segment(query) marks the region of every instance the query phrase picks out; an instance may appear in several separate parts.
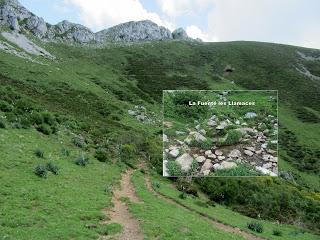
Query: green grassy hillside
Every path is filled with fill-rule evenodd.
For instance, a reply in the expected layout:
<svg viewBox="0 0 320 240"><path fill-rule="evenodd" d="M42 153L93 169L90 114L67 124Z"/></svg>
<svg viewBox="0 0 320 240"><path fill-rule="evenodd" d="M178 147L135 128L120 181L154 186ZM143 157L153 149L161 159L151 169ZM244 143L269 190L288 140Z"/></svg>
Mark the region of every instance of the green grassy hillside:
<svg viewBox="0 0 320 240"><path fill-rule="evenodd" d="M218 182L208 179L191 183L196 190L202 189L211 199L245 215L255 218L259 216L270 222L279 221L284 224L292 224L319 233L320 211L319 150L320 83L298 72L296 68L302 64L313 74L319 76L320 61L307 61L298 56L297 51L320 56L320 51L282 45L252 42L208 43L167 42L163 41L129 45L111 45L101 48L70 46L52 43L42 45L57 58L53 61L38 58L43 64L36 64L0 51L0 168L2 183L0 190L1 233L0 238L23 239L26 234L31 234L32 239L41 239L45 236L50 239L59 238L62 234L66 239L96 239L101 228L85 228L86 224L97 224L101 219L101 210L111 201L109 188L119 177L123 162L132 167L141 159L146 159L157 172L162 172L162 89L264 89L279 90L280 156L281 178L255 182L248 191L249 201L240 202L240 197L249 182L235 180L231 185L225 177ZM47 179L34 175L35 168L39 165L45 168L50 161L60 168L58 176L48 171ZM127 110L138 110L143 112L143 119L138 120ZM148 217L141 214L138 207L133 212L140 220ZM267 216L266 208L272 208L272 212L281 211L281 216L274 214ZM44 159L37 157L34 153L38 148L44 152ZM224 68L229 65L234 69L232 73L224 74ZM84 163L87 156L90 163L83 168L74 162ZM143 198L150 198L141 188L139 194ZM148 222L141 226L150 235Z"/></svg>

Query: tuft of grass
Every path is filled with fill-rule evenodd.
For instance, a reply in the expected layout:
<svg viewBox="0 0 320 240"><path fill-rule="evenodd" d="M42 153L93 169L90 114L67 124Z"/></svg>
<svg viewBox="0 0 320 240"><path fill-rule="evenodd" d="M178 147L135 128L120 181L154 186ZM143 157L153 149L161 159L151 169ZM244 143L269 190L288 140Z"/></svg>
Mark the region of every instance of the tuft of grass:
<svg viewBox="0 0 320 240"><path fill-rule="evenodd" d="M247 228L258 233L262 233L263 231L263 227L262 223L257 222L253 221L252 222L248 222L247 224Z"/></svg>
<svg viewBox="0 0 320 240"><path fill-rule="evenodd" d="M186 199L187 198L187 194L184 192L182 192L179 194L179 198L182 199Z"/></svg>
<svg viewBox="0 0 320 240"><path fill-rule="evenodd" d="M42 165L37 165L34 170L34 173L38 176L42 178L47 178L47 171L48 173L46 166Z"/></svg>
<svg viewBox="0 0 320 240"><path fill-rule="evenodd" d="M44 151L43 150L38 148L38 149L35 150L35 155L39 158L44 158Z"/></svg>
<svg viewBox="0 0 320 240"><path fill-rule="evenodd" d="M232 145L237 144L240 140L242 136L242 133L240 131L233 129L232 129L228 131L226 138L223 142L219 143L222 145Z"/></svg>
<svg viewBox="0 0 320 240"><path fill-rule="evenodd" d="M4 121L0 120L0 128L5 129L6 127L6 125Z"/></svg>
<svg viewBox="0 0 320 240"><path fill-rule="evenodd" d="M46 169L51 172L55 175L58 175L59 173L59 169L60 171L59 167L52 162L49 162L48 164L47 162Z"/></svg>
<svg viewBox="0 0 320 240"><path fill-rule="evenodd" d="M183 172L180 165L174 161L168 161L167 166L169 176L179 176L183 175Z"/></svg>
<svg viewBox="0 0 320 240"><path fill-rule="evenodd" d="M82 154L75 159L75 163L76 165L85 167L89 162L89 159L83 154Z"/></svg>
<svg viewBox="0 0 320 240"><path fill-rule="evenodd" d="M97 232L102 235L114 235L121 232L123 228L120 224L116 223L109 223L111 224L103 225L99 225L97 228Z"/></svg>
<svg viewBox="0 0 320 240"><path fill-rule="evenodd" d="M152 183L152 187L155 189L160 188L160 182L158 181L153 181Z"/></svg>
<svg viewBox="0 0 320 240"><path fill-rule="evenodd" d="M241 164L234 168L228 169L224 169L215 171L213 175L216 176L260 176L261 174L252 168L250 165L246 164Z"/></svg>
<svg viewBox="0 0 320 240"><path fill-rule="evenodd" d="M273 235L276 236L282 236L282 232L278 229L273 229L272 232Z"/></svg>

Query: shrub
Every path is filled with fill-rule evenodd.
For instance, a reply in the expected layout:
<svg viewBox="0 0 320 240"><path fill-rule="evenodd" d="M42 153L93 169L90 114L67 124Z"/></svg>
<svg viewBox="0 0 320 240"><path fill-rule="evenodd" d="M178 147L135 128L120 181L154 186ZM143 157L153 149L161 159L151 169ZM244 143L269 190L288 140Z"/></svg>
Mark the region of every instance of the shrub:
<svg viewBox="0 0 320 240"><path fill-rule="evenodd" d="M95 153L95 157L98 161L102 162L106 162L110 159L109 158L107 151L104 149L100 149L102 148L98 149L97 149Z"/></svg>
<svg viewBox="0 0 320 240"><path fill-rule="evenodd" d="M54 175L58 175L59 173L59 167L54 164L55 163L50 162L48 163L47 163L46 167L48 171L52 172Z"/></svg>
<svg viewBox="0 0 320 240"><path fill-rule="evenodd" d="M75 164L81 166L85 167L89 162L89 159L85 156L83 155L85 154L81 154L78 158L75 159Z"/></svg>
<svg viewBox="0 0 320 240"><path fill-rule="evenodd" d="M241 164L237 166L237 167L229 169L224 169L216 171L214 175L217 176L258 176L262 175L262 174L253 169L250 165L246 164Z"/></svg>
<svg viewBox="0 0 320 240"><path fill-rule="evenodd" d="M4 112L11 112L13 110L13 106L6 102L7 101L0 100L0 110Z"/></svg>
<svg viewBox="0 0 320 240"><path fill-rule="evenodd" d="M187 198L187 194L184 192L182 192L179 194L179 198L182 199L186 199Z"/></svg>
<svg viewBox="0 0 320 240"><path fill-rule="evenodd" d="M122 226L120 224L116 223L111 223L107 225L98 225L97 230L97 232L101 235L114 235L121 232L122 230Z"/></svg>
<svg viewBox="0 0 320 240"><path fill-rule="evenodd" d="M125 144L121 146L121 159L124 160L130 160L134 158L136 154L136 149L134 145L130 144Z"/></svg>
<svg viewBox="0 0 320 240"><path fill-rule="evenodd" d="M74 136L72 142L73 140L74 145L80 148L84 148L86 144L85 141L85 139L81 136Z"/></svg>
<svg viewBox="0 0 320 240"><path fill-rule="evenodd" d="M39 125L45 122L44 121L42 114L41 114L38 112L32 112L31 117L31 119L34 125L35 124Z"/></svg>
<svg viewBox="0 0 320 240"><path fill-rule="evenodd" d="M263 232L263 225L261 223L257 222L251 222L247 223L247 228L251 230L256 232L261 233Z"/></svg>
<svg viewBox="0 0 320 240"><path fill-rule="evenodd" d="M38 176L42 178L46 178L47 176L47 168L43 165L40 165L36 166L36 167L34 171L34 173Z"/></svg>
<svg viewBox="0 0 320 240"><path fill-rule="evenodd" d="M70 156L70 150L66 148L63 148L61 151L61 153L65 156Z"/></svg>
<svg viewBox="0 0 320 240"><path fill-rule="evenodd" d="M226 138L221 144L224 145L233 145L237 143L238 143L242 136L242 133L239 131L234 129L230 129L232 130L228 131Z"/></svg>
<svg viewBox="0 0 320 240"><path fill-rule="evenodd" d="M190 194L197 197L198 195L198 193L196 187L192 184L193 183L188 181L184 178L178 178L177 183L177 189L180 191L182 191L188 194Z"/></svg>
<svg viewBox="0 0 320 240"><path fill-rule="evenodd" d="M276 236L282 236L282 232L278 229L273 229L273 230L272 234Z"/></svg>
<svg viewBox="0 0 320 240"><path fill-rule="evenodd" d="M52 126L54 125L56 121L54 116L52 116L54 115L48 112L43 112L42 114L44 122L49 125Z"/></svg>
<svg viewBox="0 0 320 240"><path fill-rule="evenodd" d="M160 182L156 181L153 181L152 183L152 187L155 188L153 189L160 188Z"/></svg>
<svg viewBox="0 0 320 240"><path fill-rule="evenodd" d="M166 165L168 172L169 176L179 176L183 175L183 173L180 165L174 161L168 161L167 165Z"/></svg>
<svg viewBox="0 0 320 240"><path fill-rule="evenodd" d="M40 149L36 149L35 151L35 155L40 158L44 158L44 151Z"/></svg>
<svg viewBox="0 0 320 240"><path fill-rule="evenodd" d="M37 128L38 131L44 134L49 135L53 132L52 131L51 127L47 124L43 123L44 124L40 124Z"/></svg>
<svg viewBox="0 0 320 240"><path fill-rule="evenodd" d="M0 128L5 129L3 128L7 128L6 127L5 121L4 123L1 119L0 122Z"/></svg>

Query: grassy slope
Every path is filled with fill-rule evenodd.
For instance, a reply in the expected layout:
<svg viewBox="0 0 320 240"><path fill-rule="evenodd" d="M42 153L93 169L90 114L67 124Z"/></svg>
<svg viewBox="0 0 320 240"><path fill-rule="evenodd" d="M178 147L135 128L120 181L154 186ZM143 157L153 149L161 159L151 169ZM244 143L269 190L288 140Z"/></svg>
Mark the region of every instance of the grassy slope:
<svg viewBox="0 0 320 240"><path fill-rule="evenodd" d="M103 129L103 135L111 138L116 136L118 141L135 141L136 138L159 132L161 125L141 125L126 113L131 108L136 104L142 104L159 116L161 107L158 103L163 89L239 89L279 89L280 102L282 114L280 121L284 122L290 130L296 133L300 142L314 148L319 146L317 126L300 122L292 113L293 104L309 106L312 111L319 112L319 95L319 85L300 75L291 66L296 63L296 48L271 44L234 42L199 45L171 42L141 44L130 46L115 46L103 49L90 49L51 44L45 47L59 59L55 62L43 61L49 65L33 64L4 53L0 51L0 82L3 87L10 86L22 95L32 97L36 103L53 112L70 116L89 125L87 132ZM50 233L59 235L61 231L72 237L96 236L96 232L83 228L84 223L78 219L83 213L76 211L81 206L95 208L92 221L96 222L100 216L98 212L107 202L108 196L102 196L104 184L110 184L113 177L118 176L119 169L95 162L83 170L71 162L73 156L66 161L58 157L62 170L61 176L51 176L43 181L32 175L33 167L40 161L31 154L37 145L42 143L47 152L52 152L52 156L59 156L61 145L55 136L46 137L31 130L1 130L8 141L1 143L0 147L7 150L0 153L2 181L9 181L9 177L21 175L8 185L1 188L1 199L14 198L21 202L24 197L21 193L9 191L15 186L19 189L36 190L37 204L45 204L51 190L56 194L49 207L43 206L43 211L40 219L45 219L43 230L38 230L39 236L44 236L48 230L57 226L58 231ZM17 221L11 218L21 210L12 208L6 211L8 216L1 221L9 221L8 225L2 224L3 232L14 233ZM304 184L319 184L318 177L304 173L300 175ZM32 214L24 220L36 224L31 227L22 228L16 234L30 233L37 223L29 220L34 218L33 211L29 210L25 215ZM94 205L84 198L85 194L77 199L73 197L82 194L74 189L83 189L83 193L93 194L98 199ZM229 76L222 78L224 67L229 63L237 70ZM10 167L11 171L6 171L5 165L17 161L20 156L22 167ZM20 135L30 139L30 143L24 145L14 137ZM27 147L28 154L16 152L16 148ZM56 212L65 201L71 203L64 206L64 212ZM108 174L99 179L104 169L98 166L106 166ZM72 189L60 190L67 184L75 184ZM46 208L49 208L52 221L47 220ZM65 172L70 174L70 178L63 179ZM98 114L99 110L107 111L105 115ZM65 214L65 221L61 222L61 214ZM79 179L79 176L87 176L89 179ZM71 147L73 154L78 150ZM5 209L10 206L0 204ZM97 183L88 185L88 181ZM130 131L134 133L128 138ZM55 185L59 181L60 185Z"/></svg>
<svg viewBox="0 0 320 240"><path fill-rule="evenodd" d="M192 239L222 239L243 239L241 236L225 232L215 227L205 220L201 219L195 214L189 212L183 209L181 209L160 199L155 196L146 188L142 173L136 172L132 179L136 188L136 192L139 198L145 202L142 204L130 204L130 210L134 215L142 224L142 229L145 235L145 239L161 239L165 240Z"/></svg>
<svg viewBox="0 0 320 240"><path fill-rule="evenodd" d="M201 196L200 199L194 197L190 195L185 199L178 198L181 192L172 187L170 181L162 178L156 175L152 176L152 180L160 183L160 188L157 188L156 190L174 200L196 211L207 215L221 222L232 226L237 227L245 231L249 231L246 226L247 222L256 221L256 220L242 215L231 210L225 207L218 204L214 207L208 205L204 208L205 203L209 200L205 196ZM288 240L295 239L304 240L318 239L318 236L305 232L306 233L301 232L301 229L288 225L274 223L267 221L259 220L263 225L264 229L263 233L257 235L264 237L268 239L277 239ZM274 229L278 229L282 232L282 236L275 236L272 234ZM199 202L203 204L200 206Z"/></svg>
<svg viewBox="0 0 320 240"><path fill-rule="evenodd" d="M85 227L88 223L99 225L100 220L104 218L102 209L109 206L112 194L105 192L106 187L119 179L120 168L114 165L109 165L98 162L90 155L91 161L87 167L76 166L73 161L78 155L80 150L70 144L69 136L62 134L55 136L45 136L33 130L0 130L0 177L1 181L0 200L1 211L0 224L0 239L61 239L61 235L65 239L97 239L99 229L89 229ZM49 174L47 179L42 179L33 174L34 169L37 164L43 164L49 161L54 162L60 169L60 175ZM42 149L45 154L45 159L37 158L33 152L38 148ZM70 149L70 156L64 156L61 151L63 147Z"/></svg>

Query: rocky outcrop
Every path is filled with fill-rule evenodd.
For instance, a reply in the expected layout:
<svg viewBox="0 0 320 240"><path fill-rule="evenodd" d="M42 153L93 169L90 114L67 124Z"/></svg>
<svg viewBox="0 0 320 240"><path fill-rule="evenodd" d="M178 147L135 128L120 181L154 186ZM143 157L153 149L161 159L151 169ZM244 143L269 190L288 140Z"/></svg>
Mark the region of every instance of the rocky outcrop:
<svg viewBox="0 0 320 240"><path fill-rule="evenodd" d="M88 43L98 44L110 42L120 42L124 43L146 41L156 41L176 39L177 40L192 40L181 27L172 33L167 29L149 20L139 21L133 21L117 25L108 29L95 33L88 28L79 24L72 23L68 21L63 21L55 25L51 25L47 23L41 18L33 14L24 7L16 0L0 0L0 25L8 27L12 30L19 33L26 34L30 33L40 39L48 41L59 41L69 43L89 44Z"/></svg>
<svg viewBox="0 0 320 240"><path fill-rule="evenodd" d="M173 39L180 40L190 40L191 38L190 39L186 32L183 28L179 28L175 30L172 33L172 35Z"/></svg>
<svg viewBox="0 0 320 240"><path fill-rule="evenodd" d="M139 21L135 22L133 21L117 25L108 29L96 33L96 38L98 42L128 42L147 41L164 40L168 40L172 39L172 35L170 30L156 24L149 20Z"/></svg>

